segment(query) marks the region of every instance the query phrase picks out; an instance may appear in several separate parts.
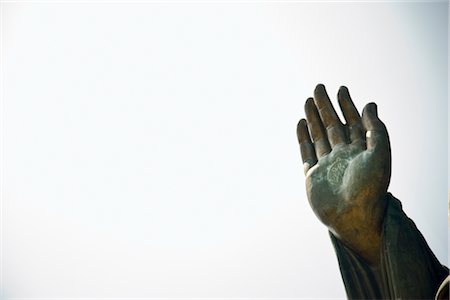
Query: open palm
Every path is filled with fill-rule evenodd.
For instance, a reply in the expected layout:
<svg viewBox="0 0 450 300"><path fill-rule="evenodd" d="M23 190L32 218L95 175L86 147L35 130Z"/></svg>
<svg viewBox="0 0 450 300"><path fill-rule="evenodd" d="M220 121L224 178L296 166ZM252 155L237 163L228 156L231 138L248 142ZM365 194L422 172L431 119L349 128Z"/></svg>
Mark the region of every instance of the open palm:
<svg viewBox="0 0 450 300"><path fill-rule="evenodd" d="M354 105L346 87L341 87L338 94L338 98L341 109L346 120L346 125L342 124L333 107L323 85L318 85L315 90L314 97L307 100L305 106L306 120L300 120L297 131L306 177L306 186L308 199L313 210L318 217L329 229L336 236L370 262L375 263L377 260L381 226L385 205L384 201L390 178L391 160L389 140L385 126L378 118L376 105L370 102L364 109L361 118Z"/></svg>

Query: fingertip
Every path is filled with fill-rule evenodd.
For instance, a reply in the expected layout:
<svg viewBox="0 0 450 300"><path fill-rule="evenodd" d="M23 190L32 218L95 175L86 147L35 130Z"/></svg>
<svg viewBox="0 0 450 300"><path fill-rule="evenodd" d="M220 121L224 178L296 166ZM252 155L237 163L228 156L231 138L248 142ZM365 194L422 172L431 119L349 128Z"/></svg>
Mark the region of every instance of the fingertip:
<svg viewBox="0 0 450 300"><path fill-rule="evenodd" d="M296 131L298 139L300 143L307 139L308 137L307 121L303 118L299 120Z"/></svg>
<svg viewBox="0 0 450 300"><path fill-rule="evenodd" d="M369 116L373 116L377 117L377 107L376 103L372 102L371 102L367 104L366 105L363 110L363 115L368 114Z"/></svg>
<svg viewBox="0 0 450 300"><path fill-rule="evenodd" d="M322 106L327 106L331 105L329 97L325 87L323 84L319 84L316 87L315 91L314 89L314 102L316 106L318 109L324 107Z"/></svg>
<svg viewBox="0 0 450 300"><path fill-rule="evenodd" d="M345 86L340 86L340 88L339 88L337 96L338 96L338 100L340 100L344 97L342 96L348 96L349 94L348 88Z"/></svg>
<svg viewBox="0 0 450 300"><path fill-rule="evenodd" d="M299 142L301 137L302 139L305 130L307 130L307 125L306 120L302 118L297 124L297 137L299 138Z"/></svg>
<svg viewBox="0 0 450 300"><path fill-rule="evenodd" d="M323 88L321 89L325 88L325 85L323 83L319 83L316 85L316 89L318 89Z"/></svg>
<svg viewBox="0 0 450 300"><path fill-rule="evenodd" d="M305 105L305 110L306 110L308 106L315 105L314 103L314 99L311 97L310 97L306 100Z"/></svg>
<svg viewBox="0 0 450 300"><path fill-rule="evenodd" d="M300 119L297 125L297 130L300 130L298 129L303 128L307 126L307 121L303 118L301 119Z"/></svg>
<svg viewBox="0 0 450 300"><path fill-rule="evenodd" d="M316 85L315 92L320 91L325 91L325 85L321 83L320 83Z"/></svg>

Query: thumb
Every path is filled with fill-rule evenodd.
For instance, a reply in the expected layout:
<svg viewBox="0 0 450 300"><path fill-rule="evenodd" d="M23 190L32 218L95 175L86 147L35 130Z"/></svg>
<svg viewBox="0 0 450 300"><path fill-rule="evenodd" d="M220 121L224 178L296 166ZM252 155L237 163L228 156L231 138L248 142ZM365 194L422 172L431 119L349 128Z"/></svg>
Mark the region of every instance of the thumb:
<svg viewBox="0 0 450 300"><path fill-rule="evenodd" d="M368 103L364 108L362 114L362 120L363 126L366 131L366 137L367 149L373 151L379 151L383 152L387 151L390 152L389 138L388 135L387 130L383 122L378 118L377 105L374 103Z"/></svg>

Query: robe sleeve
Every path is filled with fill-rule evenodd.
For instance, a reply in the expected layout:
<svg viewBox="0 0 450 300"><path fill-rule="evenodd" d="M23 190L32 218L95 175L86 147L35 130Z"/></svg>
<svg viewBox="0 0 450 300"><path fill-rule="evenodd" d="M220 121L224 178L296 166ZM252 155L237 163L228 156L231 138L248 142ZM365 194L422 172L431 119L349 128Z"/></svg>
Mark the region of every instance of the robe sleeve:
<svg viewBox="0 0 450 300"><path fill-rule="evenodd" d="M449 274L449 270L439 262L427 244L424 238L411 219L409 219L403 211L400 201L394 198L391 194L387 194L387 206L382 227L382 243L380 251L380 266L373 268L361 257L354 251L342 243L330 231L330 236L337 256L341 273L348 298L353 299L434 299L440 285Z"/></svg>

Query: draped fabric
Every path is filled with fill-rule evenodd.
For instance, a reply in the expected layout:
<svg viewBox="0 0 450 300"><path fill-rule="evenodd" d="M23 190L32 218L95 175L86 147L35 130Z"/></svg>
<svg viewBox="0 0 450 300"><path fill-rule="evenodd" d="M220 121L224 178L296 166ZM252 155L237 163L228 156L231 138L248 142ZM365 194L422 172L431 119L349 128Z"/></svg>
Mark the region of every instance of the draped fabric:
<svg viewBox="0 0 450 300"><path fill-rule="evenodd" d="M341 242L330 232L331 237L338 259L340 269L348 298L353 299L434 299L440 285L449 274L449 270L439 262L428 246L424 238L411 219L409 219L403 211L400 201L391 195L387 194L387 206L382 227L382 241L380 266L373 268L361 257Z"/></svg>

